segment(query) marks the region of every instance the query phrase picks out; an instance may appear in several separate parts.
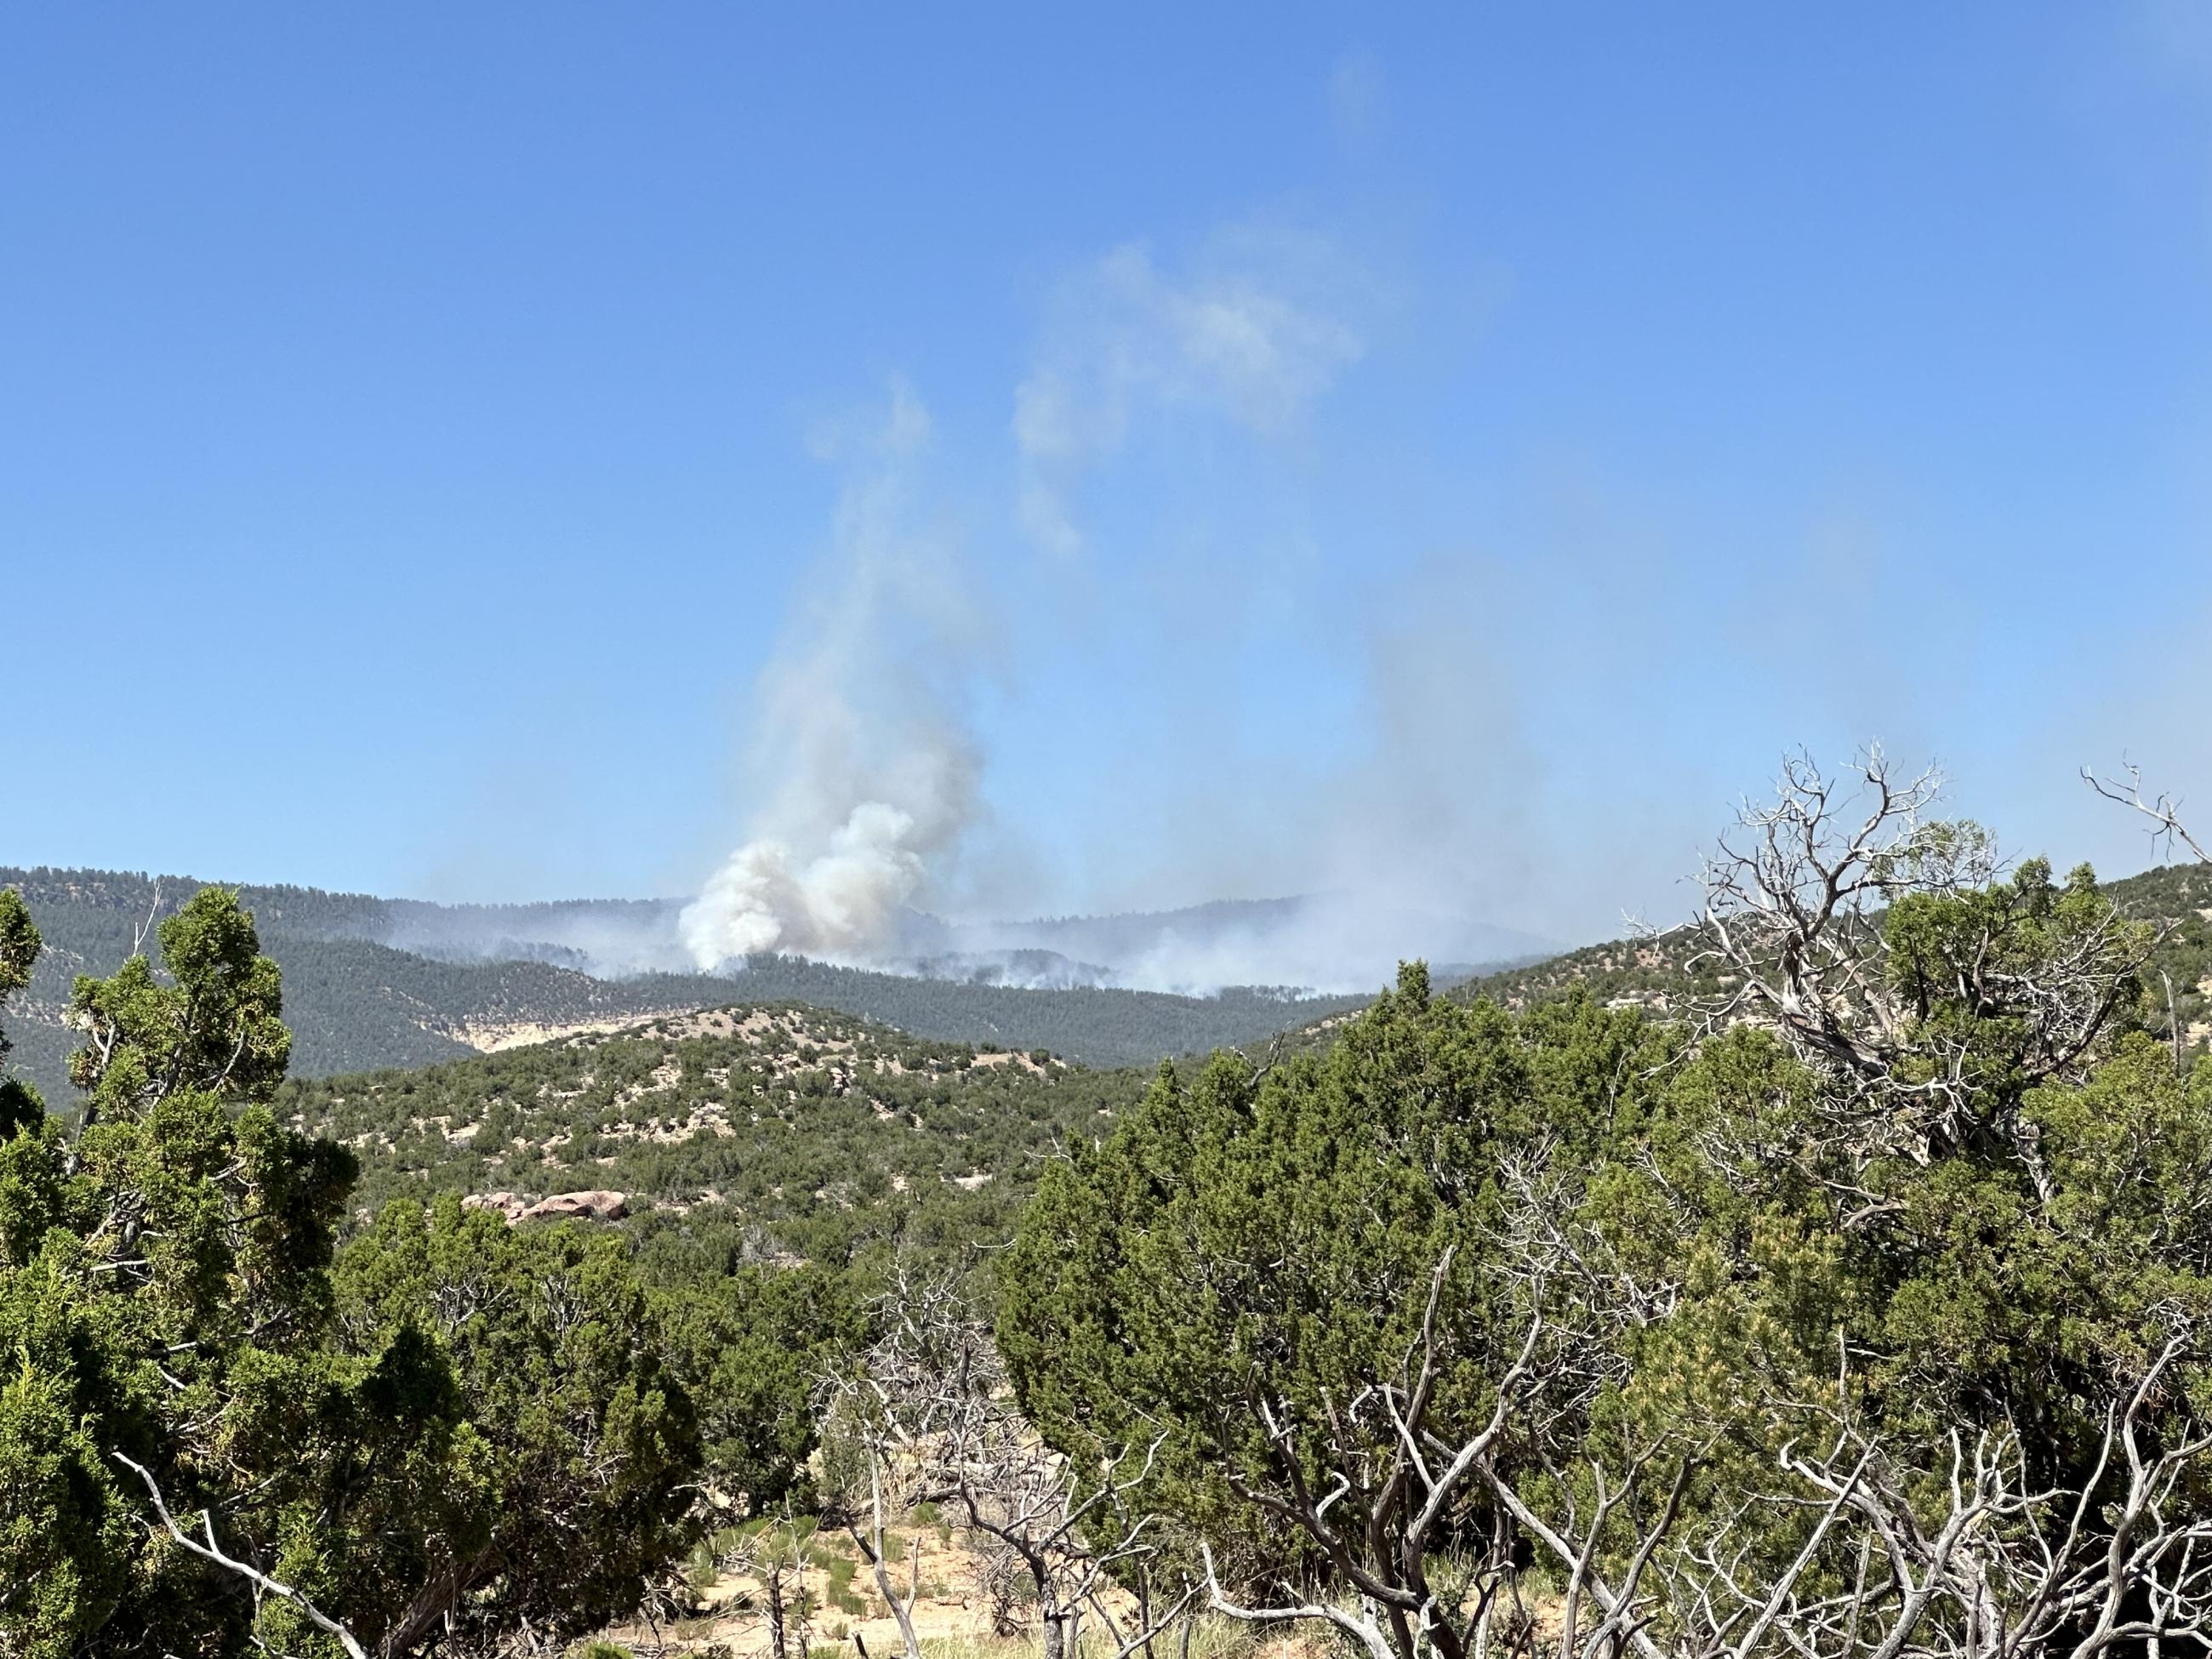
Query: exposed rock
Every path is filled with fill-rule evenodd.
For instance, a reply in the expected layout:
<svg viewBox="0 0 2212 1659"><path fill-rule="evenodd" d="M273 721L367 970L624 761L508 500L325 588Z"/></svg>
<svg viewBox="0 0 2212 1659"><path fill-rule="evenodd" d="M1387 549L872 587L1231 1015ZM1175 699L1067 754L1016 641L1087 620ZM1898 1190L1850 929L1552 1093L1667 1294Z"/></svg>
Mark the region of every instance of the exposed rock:
<svg viewBox="0 0 2212 1659"><path fill-rule="evenodd" d="M619 1220L628 1213L625 1194L599 1188L552 1194L522 1210L516 1220L571 1217L610 1221Z"/></svg>
<svg viewBox="0 0 2212 1659"><path fill-rule="evenodd" d="M461 1200L464 1209L485 1209L497 1211L509 1224L527 1219L574 1218L612 1221L623 1218L627 1213L626 1194L610 1190L590 1189L553 1194L534 1202L511 1190L467 1195Z"/></svg>

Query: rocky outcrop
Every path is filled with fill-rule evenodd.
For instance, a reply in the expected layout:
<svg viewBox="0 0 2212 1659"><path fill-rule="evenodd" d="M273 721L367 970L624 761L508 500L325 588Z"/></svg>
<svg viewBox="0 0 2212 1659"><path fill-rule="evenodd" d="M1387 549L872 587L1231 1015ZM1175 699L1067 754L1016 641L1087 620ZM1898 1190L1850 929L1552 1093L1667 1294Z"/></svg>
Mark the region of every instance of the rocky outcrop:
<svg viewBox="0 0 2212 1659"><path fill-rule="evenodd" d="M553 1194L534 1202L511 1190L467 1195L461 1200L465 1209L487 1209L498 1212L509 1224L532 1219L568 1218L614 1221L628 1215L626 1194L604 1189L588 1189Z"/></svg>
<svg viewBox="0 0 2212 1659"><path fill-rule="evenodd" d="M569 1217L609 1221L623 1219L627 1214L626 1195L620 1192L601 1189L589 1189L550 1195L524 1210L517 1220Z"/></svg>

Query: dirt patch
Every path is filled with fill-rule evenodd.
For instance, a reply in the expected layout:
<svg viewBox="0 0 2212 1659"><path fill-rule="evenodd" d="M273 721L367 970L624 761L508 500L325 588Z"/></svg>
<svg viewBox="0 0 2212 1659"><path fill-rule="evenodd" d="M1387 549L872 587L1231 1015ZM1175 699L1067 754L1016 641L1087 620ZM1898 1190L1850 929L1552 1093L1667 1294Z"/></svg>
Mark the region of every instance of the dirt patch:
<svg viewBox="0 0 2212 1659"><path fill-rule="evenodd" d="M982 1557L969 1547L963 1533L950 1526L908 1522L890 1533L892 1583L902 1595L918 1583L920 1589L910 1614L917 1638L935 1651L1029 1659L1040 1645L1034 1627L1006 1637L994 1631L992 1608L982 1584ZM903 1649L899 1627L859 1551L844 1534L822 1531L808 1540L811 1564L798 1580L812 1609L807 1619L811 1651L835 1649L874 1659L896 1659ZM723 1644L737 1655L766 1655L770 1645L763 1583L756 1574L738 1571L716 1580L702 1598L701 1616L680 1621L669 1647L672 1653ZM1116 1617L1127 1615L1126 1598L1116 1596ZM642 1632L616 1632L616 1638L634 1640Z"/></svg>
<svg viewBox="0 0 2212 1659"><path fill-rule="evenodd" d="M1027 1054L1002 1050L975 1054L972 1063L980 1068L1012 1065L1041 1077L1048 1074L1051 1063L1040 1064L1031 1060Z"/></svg>
<svg viewBox="0 0 2212 1659"><path fill-rule="evenodd" d="M586 1036L605 1035L624 1030L665 1016L629 1014L618 1019L605 1019L562 1024L548 1024L524 1021L505 1022L471 1022L448 1029L446 1034L483 1053L496 1053L520 1047Z"/></svg>

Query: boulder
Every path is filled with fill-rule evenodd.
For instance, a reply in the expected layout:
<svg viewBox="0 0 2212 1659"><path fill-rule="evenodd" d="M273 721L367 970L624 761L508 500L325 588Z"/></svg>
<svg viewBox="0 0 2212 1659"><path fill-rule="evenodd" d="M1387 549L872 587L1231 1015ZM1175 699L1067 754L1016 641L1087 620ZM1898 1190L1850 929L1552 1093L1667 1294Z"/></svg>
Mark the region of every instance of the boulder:
<svg viewBox="0 0 2212 1659"><path fill-rule="evenodd" d="M578 1218L607 1221L619 1220L627 1214L626 1194L600 1188L552 1194L522 1210L515 1220L528 1220L539 1218Z"/></svg>
<svg viewBox="0 0 2212 1659"><path fill-rule="evenodd" d="M628 1212L625 1194L605 1189L587 1189L553 1194L534 1202L510 1190L464 1196L462 1208L495 1210L510 1224L529 1219L572 1218L611 1221L623 1219Z"/></svg>

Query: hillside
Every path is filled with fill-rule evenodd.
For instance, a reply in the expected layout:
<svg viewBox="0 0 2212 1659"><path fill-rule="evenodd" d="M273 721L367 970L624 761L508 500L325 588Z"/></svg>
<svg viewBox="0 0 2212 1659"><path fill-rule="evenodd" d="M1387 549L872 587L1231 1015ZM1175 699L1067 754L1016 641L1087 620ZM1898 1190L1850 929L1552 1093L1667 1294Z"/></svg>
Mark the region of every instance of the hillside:
<svg viewBox="0 0 2212 1659"><path fill-rule="evenodd" d="M356 1205L364 1215L403 1192L514 1193L526 1198L588 1188L621 1190L637 1211L712 1210L741 1224L774 1253L841 1261L868 1238L902 1231L966 1241L1004 1231L1044 1159L1069 1136L1098 1133L1145 1083L1141 1073L1096 1071L1036 1054L927 1042L857 1018L786 1004L751 1004L674 1017L430 1066L287 1084L279 1109L302 1128L343 1141L362 1159Z"/></svg>
<svg viewBox="0 0 2212 1659"><path fill-rule="evenodd" d="M1695 961L1703 946L1696 930L1686 927L1645 937L1589 945L1529 965L1473 977L1451 993L1463 999L1484 995L1518 1010L1583 986L1604 1002L1638 1004L1661 1014L1688 1000L1712 996L1721 990L1717 963ZM2164 1012L2167 982L2171 982L2174 1009L2188 1042L2199 1048L2212 1042L2212 869L2177 864L2103 884L2103 890L2130 915L2157 921L2172 930L2150 958L2144 975L2152 1006L2146 1014L2154 1029L2170 1033Z"/></svg>
<svg viewBox="0 0 2212 1659"><path fill-rule="evenodd" d="M567 1032L746 1000L801 1003L886 1023L937 1041L1044 1048L1091 1064L1125 1065L1249 1042L1365 1001L1364 997L1297 998L1246 988L1202 997L1091 987L1034 988L850 969L791 957L754 957L736 975L647 973L605 979L546 960L434 957L361 935L424 928L416 906L312 889L244 886L266 951L284 969L286 1019L295 1032L294 1073L301 1077L424 1065ZM15 1065L58 1103L66 1102L66 1057L76 1043L62 1018L75 975L111 973L128 955L149 918L171 914L204 884L197 880L103 872L0 868L0 884L20 887L47 942L33 983L15 1006ZM600 914L607 906L539 906L509 910Z"/></svg>

